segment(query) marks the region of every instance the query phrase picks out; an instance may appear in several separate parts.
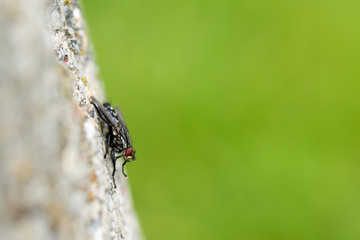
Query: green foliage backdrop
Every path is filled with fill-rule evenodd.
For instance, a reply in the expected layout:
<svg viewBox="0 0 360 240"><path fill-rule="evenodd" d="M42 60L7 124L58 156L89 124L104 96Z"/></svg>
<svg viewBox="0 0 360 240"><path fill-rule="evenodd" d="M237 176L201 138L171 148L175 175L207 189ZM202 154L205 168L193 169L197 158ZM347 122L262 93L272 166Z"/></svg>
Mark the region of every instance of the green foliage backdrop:
<svg viewBox="0 0 360 240"><path fill-rule="evenodd" d="M360 1L295 1L278 0L270 1L227 0L223 1L187 0L164 1L118 0L106 1L84 0L83 5L109 100L120 105L127 121L137 152L137 161L127 165L136 208L147 240L208 239L323 239L329 240L360 239L360 176L359 172L360 122L360 13Z"/></svg>

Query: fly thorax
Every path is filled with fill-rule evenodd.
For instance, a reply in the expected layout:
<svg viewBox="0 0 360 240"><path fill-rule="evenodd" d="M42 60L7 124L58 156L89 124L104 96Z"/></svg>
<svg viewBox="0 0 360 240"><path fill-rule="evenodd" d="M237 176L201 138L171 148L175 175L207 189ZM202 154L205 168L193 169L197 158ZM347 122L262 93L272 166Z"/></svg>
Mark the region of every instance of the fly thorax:
<svg viewBox="0 0 360 240"><path fill-rule="evenodd" d="M127 148L127 145L124 139L121 135L116 134L116 136L114 133L114 137L113 142L114 148L115 148L119 151L124 150L122 149Z"/></svg>

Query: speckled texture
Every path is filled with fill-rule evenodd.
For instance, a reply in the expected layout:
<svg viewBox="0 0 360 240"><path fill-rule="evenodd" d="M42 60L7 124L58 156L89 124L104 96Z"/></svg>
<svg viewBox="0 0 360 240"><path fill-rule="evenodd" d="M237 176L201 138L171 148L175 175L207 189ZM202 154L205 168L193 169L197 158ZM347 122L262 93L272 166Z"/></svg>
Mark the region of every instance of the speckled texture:
<svg viewBox="0 0 360 240"><path fill-rule="evenodd" d="M133 209L130 193L126 180L121 174L116 174L118 189L114 191L111 178L112 162L104 159L104 143L98 120L94 118L94 108L89 102L89 97L93 95L100 99L105 99L97 74L97 68L94 62L90 42L86 33L86 28L78 2L67 0L2 0L0 4L0 56L0 108L1 112L0 117L0 233L1 239L142 239L136 215Z"/></svg>

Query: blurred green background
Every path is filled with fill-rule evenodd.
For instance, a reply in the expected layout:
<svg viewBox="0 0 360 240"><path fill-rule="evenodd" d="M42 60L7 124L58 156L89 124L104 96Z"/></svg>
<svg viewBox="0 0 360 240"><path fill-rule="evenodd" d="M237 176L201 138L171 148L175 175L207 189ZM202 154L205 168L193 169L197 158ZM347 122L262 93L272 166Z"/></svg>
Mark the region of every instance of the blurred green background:
<svg viewBox="0 0 360 240"><path fill-rule="evenodd" d="M127 165L136 209L147 240L172 239L360 239L360 176L359 172L360 122L360 1L289 1L283 0L267 1L229 0L221 1L183 0L163 1L116 0L108 1L83 0L83 5L108 99L122 107L137 153L137 161Z"/></svg>

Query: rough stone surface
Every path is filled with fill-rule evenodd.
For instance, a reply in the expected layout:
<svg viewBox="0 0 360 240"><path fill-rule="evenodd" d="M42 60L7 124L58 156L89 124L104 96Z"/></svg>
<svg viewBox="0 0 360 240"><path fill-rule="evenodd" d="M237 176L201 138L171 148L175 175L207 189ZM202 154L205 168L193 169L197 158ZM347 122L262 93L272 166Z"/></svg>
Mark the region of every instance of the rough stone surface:
<svg viewBox="0 0 360 240"><path fill-rule="evenodd" d="M112 162L104 159L104 141L93 107L89 102L89 97L93 95L100 99L104 99L85 26L81 9L77 1L65 0L0 0L0 7L0 136L0 239L142 239L136 215L133 209L129 188L125 178L120 174L116 174L118 189L114 190L111 179Z"/></svg>

